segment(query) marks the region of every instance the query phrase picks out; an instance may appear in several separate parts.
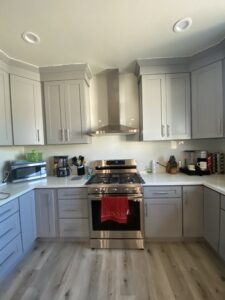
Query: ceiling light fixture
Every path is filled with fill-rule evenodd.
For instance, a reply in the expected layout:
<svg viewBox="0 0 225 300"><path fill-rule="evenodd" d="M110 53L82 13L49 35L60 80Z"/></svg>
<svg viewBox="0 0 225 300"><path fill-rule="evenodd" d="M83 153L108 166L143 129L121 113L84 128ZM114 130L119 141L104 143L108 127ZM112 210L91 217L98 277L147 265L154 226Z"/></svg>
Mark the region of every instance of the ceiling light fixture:
<svg viewBox="0 0 225 300"><path fill-rule="evenodd" d="M32 44L36 44L40 43L40 37L36 34L32 32L26 31L27 32L23 32L22 35L23 40L27 42L28 43Z"/></svg>
<svg viewBox="0 0 225 300"><path fill-rule="evenodd" d="M184 18L176 22L173 27L173 31L177 33L182 32L190 28L192 24L192 19L189 17L185 18Z"/></svg>

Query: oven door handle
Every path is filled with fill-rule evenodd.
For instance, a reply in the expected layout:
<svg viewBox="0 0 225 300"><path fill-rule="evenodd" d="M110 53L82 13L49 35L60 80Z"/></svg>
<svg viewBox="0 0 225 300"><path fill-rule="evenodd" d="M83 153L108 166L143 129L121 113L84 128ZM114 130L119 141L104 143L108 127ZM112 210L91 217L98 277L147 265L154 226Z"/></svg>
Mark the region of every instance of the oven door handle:
<svg viewBox="0 0 225 300"><path fill-rule="evenodd" d="M131 201L138 202L142 202L143 200L143 196L128 196L128 200ZM88 198L90 200L97 200L101 201L102 197L103 196L105 195L100 196L96 195L89 195Z"/></svg>

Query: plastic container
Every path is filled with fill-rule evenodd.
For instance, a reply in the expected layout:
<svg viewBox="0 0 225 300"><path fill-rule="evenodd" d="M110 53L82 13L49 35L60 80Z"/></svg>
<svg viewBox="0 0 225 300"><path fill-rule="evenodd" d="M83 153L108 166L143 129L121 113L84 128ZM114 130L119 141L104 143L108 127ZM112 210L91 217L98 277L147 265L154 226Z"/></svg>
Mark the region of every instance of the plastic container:
<svg viewBox="0 0 225 300"><path fill-rule="evenodd" d="M42 153L35 151L37 150L32 150L32 152L28 153L26 153L26 160L28 161L35 162L42 161Z"/></svg>

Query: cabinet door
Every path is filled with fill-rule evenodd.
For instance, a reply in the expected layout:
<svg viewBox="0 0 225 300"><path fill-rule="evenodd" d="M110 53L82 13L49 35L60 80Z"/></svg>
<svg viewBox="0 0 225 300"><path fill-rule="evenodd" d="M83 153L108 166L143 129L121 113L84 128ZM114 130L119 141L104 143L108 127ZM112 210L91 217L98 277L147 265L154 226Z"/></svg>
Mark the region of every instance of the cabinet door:
<svg viewBox="0 0 225 300"><path fill-rule="evenodd" d="M184 186L183 189L183 233L184 237L202 237L203 235L203 187L201 186Z"/></svg>
<svg viewBox="0 0 225 300"><path fill-rule="evenodd" d="M66 117L65 138L65 143L81 143L83 139L82 121L81 110L81 82L78 80L70 80L65 82L65 87L64 85L65 91L65 113Z"/></svg>
<svg viewBox="0 0 225 300"><path fill-rule="evenodd" d="M207 188L204 188L204 237L206 240L214 250L218 251L219 235L219 224L220 204L220 197L219 193Z"/></svg>
<svg viewBox="0 0 225 300"><path fill-rule="evenodd" d="M12 113L13 125L13 129L14 145L29 145L42 144L44 143L43 134L42 109L41 94L41 90L40 83L35 81L24 78L14 75L10 75L11 89Z"/></svg>
<svg viewBox="0 0 225 300"><path fill-rule="evenodd" d="M217 62L192 72L192 138L214 138L223 136L223 98L222 75L222 62Z"/></svg>
<svg viewBox="0 0 225 300"><path fill-rule="evenodd" d="M142 86L141 90L142 96L142 112L143 140L147 141L148 140L160 140L165 138L165 124L166 124L164 112L165 112L165 75L143 75L142 78Z"/></svg>
<svg viewBox="0 0 225 300"><path fill-rule="evenodd" d="M177 238L182 236L182 202L181 198L155 198L151 199L145 199L145 238Z"/></svg>
<svg viewBox="0 0 225 300"><path fill-rule="evenodd" d="M65 133L64 128L66 128L65 120L64 99L65 99L64 94L64 86L62 81L54 81L50 82L44 82L44 86L45 106L46 120L47 144L63 144L65 141Z"/></svg>
<svg viewBox="0 0 225 300"><path fill-rule="evenodd" d="M190 139L191 135L190 122L191 119L190 114L190 75L186 73L180 74L167 74L166 77L166 120L167 126L166 130L168 139Z"/></svg>
<svg viewBox="0 0 225 300"><path fill-rule="evenodd" d="M220 236L219 249L219 253L221 257L225 260L225 210L222 210L221 208L220 213Z"/></svg>
<svg viewBox="0 0 225 300"><path fill-rule="evenodd" d="M36 232L36 221L35 206L35 202L34 193L35 192L31 191L19 197L20 213L21 227L22 241L23 251L25 252L29 250L32 246L34 241L35 240L37 235Z"/></svg>
<svg viewBox="0 0 225 300"><path fill-rule="evenodd" d="M0 145L12 145L12 134L11 117L10 104L9 85L9 75L5 72L1 70L0 71Z"/></svg>
<svg viewBox="0 0 225 300"><path fill-rule="evenodd" d="M55 191L51 189L38 189L40 190L36 190L36 209L37 231L37 236L40 237L45 237L47 238L56 236L56 227L55 222L56 224L55 207Z"/></svg>

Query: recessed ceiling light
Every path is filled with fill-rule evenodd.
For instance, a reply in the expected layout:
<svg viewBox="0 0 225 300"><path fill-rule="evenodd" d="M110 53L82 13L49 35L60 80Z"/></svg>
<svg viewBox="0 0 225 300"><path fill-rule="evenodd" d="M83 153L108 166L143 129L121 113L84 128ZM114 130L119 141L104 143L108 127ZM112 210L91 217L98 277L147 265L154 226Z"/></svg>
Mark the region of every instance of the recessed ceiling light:
<svg viewBox="0 0 225 300"><path fill-rule="evenodd" d="M25 41L31 44L36 44L40 43L40 37L36 34L35 33L26 31L26 33L25 31L22 35L22 37L24 40Z"/></svg>
<svg viewBox="0 0 225 300"><path fill-rule="evenodd" d="M184 18L176 22L173 27L173 31L177 33L182 32L186 30L191 27L192 23L192 19L189 17L185 18Z"/></svg>

